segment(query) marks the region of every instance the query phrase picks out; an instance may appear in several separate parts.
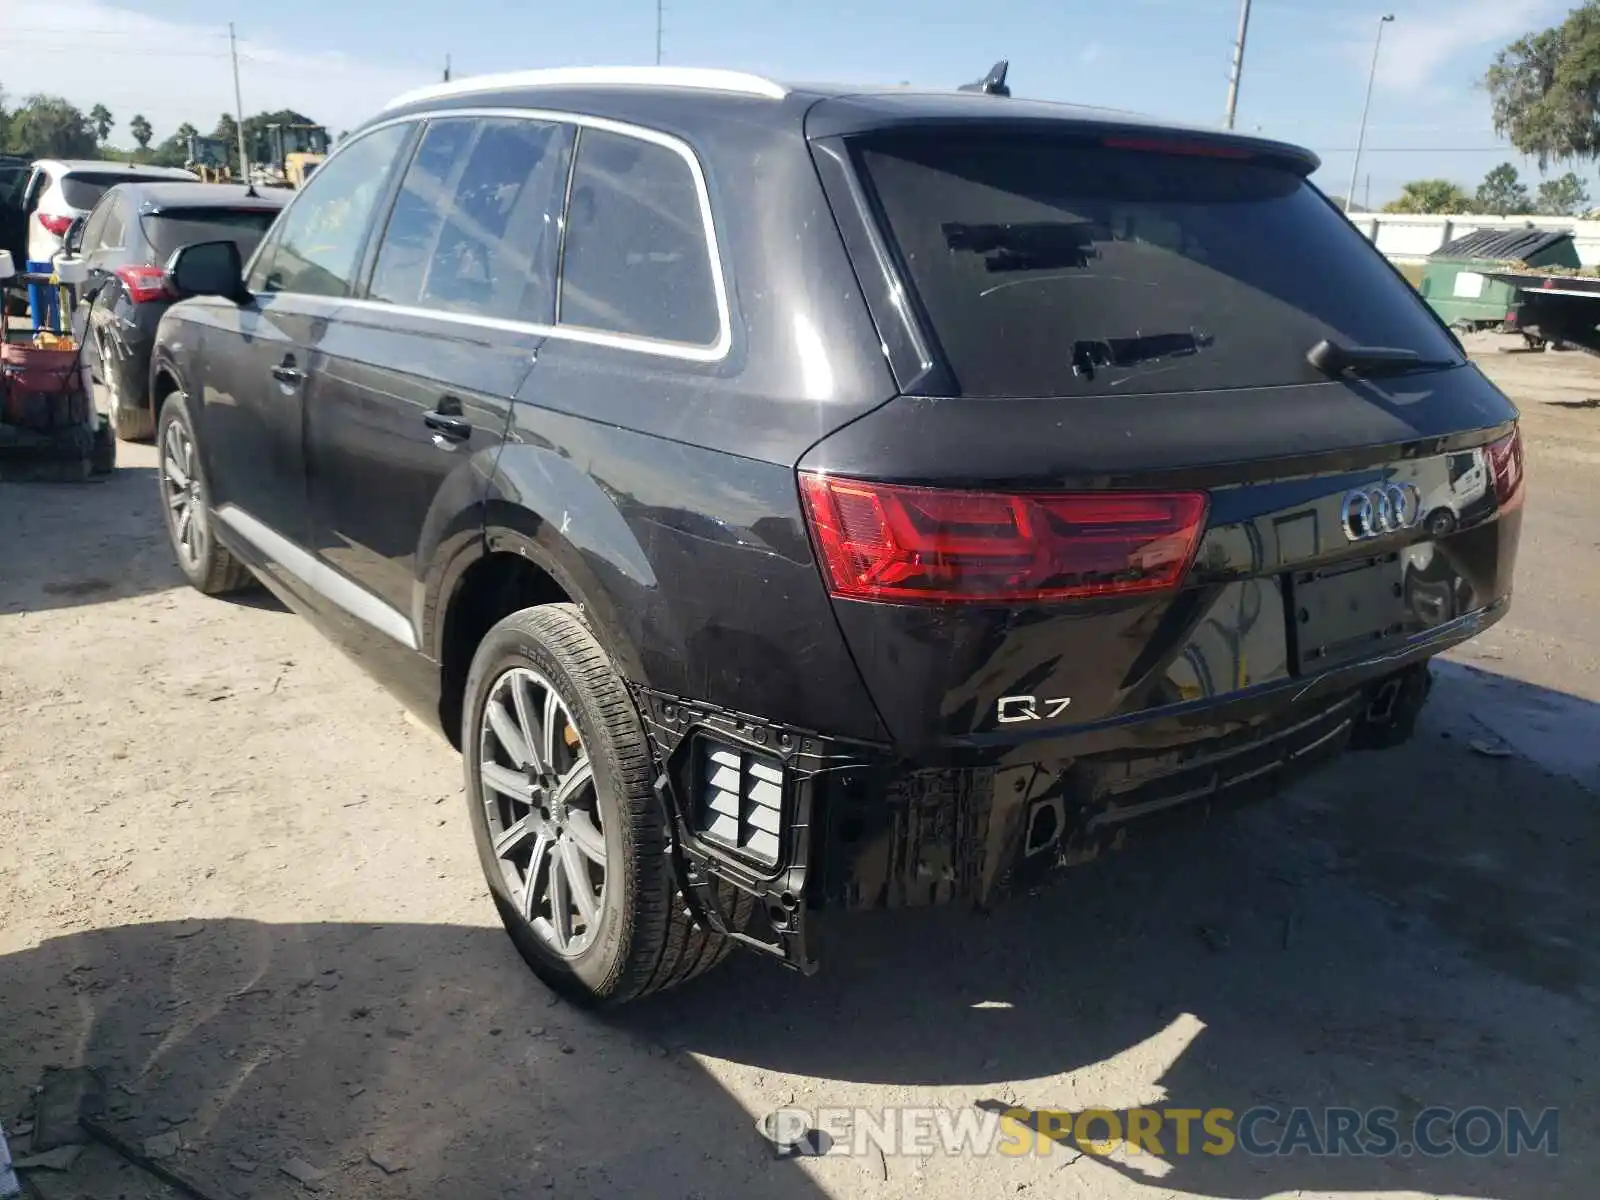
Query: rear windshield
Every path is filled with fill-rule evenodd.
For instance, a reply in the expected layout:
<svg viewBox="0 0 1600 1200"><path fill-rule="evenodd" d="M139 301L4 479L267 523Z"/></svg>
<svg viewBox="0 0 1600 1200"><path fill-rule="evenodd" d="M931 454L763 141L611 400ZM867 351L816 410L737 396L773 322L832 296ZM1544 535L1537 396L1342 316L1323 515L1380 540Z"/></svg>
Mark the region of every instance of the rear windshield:
<svg viewBox="0 0 1600 1200"><path fill-rule="evenodd" d="M963 395L1063 396L1168 392L1291 384L1323 379L1304 356L1320 340L1411 349L1431 360L1459 360L1455 346L1415 296L1360 235L1301 176L1286 168L1252 161L1121 148L1037 135L946 131L875 134L853 142L853 150Z"/></svg>
<svg viewBox="0 0 1600 1200"><path fill-rule="evenodd" d="M63 176L59 182L66 203L76 209L87 210L92 208L106 191L118 184L146 180L150 177L135 174L111 172L73 172Z"/></svg>
<svg viewBox="0 0 1600 1200"><path fill-rule="evenodd" d="M242 258L249 256L277 215L277 210L184 208L144 216L141 221L145 237L160 257L165 258L183 246L209 241L232 240L239 246Z"/></svg>

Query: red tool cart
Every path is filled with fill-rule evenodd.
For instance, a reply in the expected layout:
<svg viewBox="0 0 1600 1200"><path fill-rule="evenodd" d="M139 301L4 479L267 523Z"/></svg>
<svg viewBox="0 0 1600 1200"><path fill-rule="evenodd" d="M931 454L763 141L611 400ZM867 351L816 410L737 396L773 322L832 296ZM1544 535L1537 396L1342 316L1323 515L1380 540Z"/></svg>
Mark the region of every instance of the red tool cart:
<svg viewBox="0 0 1600 1200"><path fill-rule="evenodd" d="M13 331L0 305L0 481L52 479L81 480L109 474L115 467L115 440L106 418L96 410L89 371L81 362L80 348L69 327L77 285L84 281L82 260L60 257L51 276L20 274L22 282L50 286L58 291L57 326ZM8 252L0 251L0 288L20 277Z"/></svg>

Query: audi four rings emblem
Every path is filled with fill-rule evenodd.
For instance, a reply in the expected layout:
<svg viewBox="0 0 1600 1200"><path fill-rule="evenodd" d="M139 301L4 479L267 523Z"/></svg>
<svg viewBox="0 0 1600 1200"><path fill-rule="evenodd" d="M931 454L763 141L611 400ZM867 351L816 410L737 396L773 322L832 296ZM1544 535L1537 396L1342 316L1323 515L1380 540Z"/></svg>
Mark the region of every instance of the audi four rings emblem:
<svg viewBox="0 0 1600 1200"><path fill-rule="evenodd" d="M1359 541L1402 531L1416 525L1421 517L1421 497L1416 487L1408 483L1388 483L1350 491L1344 498L1340 513L1343 529L1351 541Z"/></svg>

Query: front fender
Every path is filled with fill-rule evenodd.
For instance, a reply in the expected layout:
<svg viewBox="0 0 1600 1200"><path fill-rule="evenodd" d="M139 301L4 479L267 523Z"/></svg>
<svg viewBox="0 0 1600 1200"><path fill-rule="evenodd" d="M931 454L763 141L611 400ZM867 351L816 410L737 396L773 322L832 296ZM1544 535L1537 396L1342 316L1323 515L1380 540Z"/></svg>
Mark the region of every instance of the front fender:
<svg viewBox="0 0 1600 1200"><path fill-rule="evenodd" d="M652 655L682 656L682 639L677 630L663 626L658 582L648 557L612 497L571 460L547 446L516 441L504 445L484 500L484 551L521 554L552 577L582 608L625 679L647 684L651 676L640 648L648 646Z"/></svg>

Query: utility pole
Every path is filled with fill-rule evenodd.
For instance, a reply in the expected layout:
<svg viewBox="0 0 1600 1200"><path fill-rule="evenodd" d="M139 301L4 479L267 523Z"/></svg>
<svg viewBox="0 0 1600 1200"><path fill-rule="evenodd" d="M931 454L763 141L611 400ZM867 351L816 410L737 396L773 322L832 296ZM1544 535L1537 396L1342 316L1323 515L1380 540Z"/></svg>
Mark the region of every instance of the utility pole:
<svg viewBox="0 0 1600 1200"><path fill-rule="evenodd" d="M1393 22L1395 18L1393 14L1386 14L1379 19L1372 61L1358 136L1349 187L1345 199L1345 211L1348 216L1353 200L1353 196L1359 176L1360 160L1364 145L1364 140L1383 33L1385 24Z"/></svg>
<svg viewBox="0 0 1600 1200"><path fill-rule="evenodd" d="M451 55L446 53L443 74L443 81L447 83L451 81Z"/></svg>
<svg viewBox="0 0 1600 1200"><path fill-rule="evenodd" d="M664 0L656 0L656 47L655 60L657 66L661 65L663 57Z"/></svg>
<svg viewBox="0 0 1600 1200"><path fill-rule="evenodd" d="M1369 212L1371 209L1371 178L1370 173L1365 177L1364 202L1364 206Z"/></svg>
<svg viewBox="0 0 1600 1200"><path fill-rule="evenodd" d="M1225 120L1225 129L1230 130L1234 129L1238 96L1247 37L1251 6L1251 0L1242 0L1237 38L1235 44L1231 64Z"/></svg>
<svg viewBox="0 0 1600 1200"><path fill-rule="evenodd" d="M246 145L237 45L234 24L229 22L230 49L235 89L237 136L241 179L247 186L250 182L249 166Z"/></svg>

